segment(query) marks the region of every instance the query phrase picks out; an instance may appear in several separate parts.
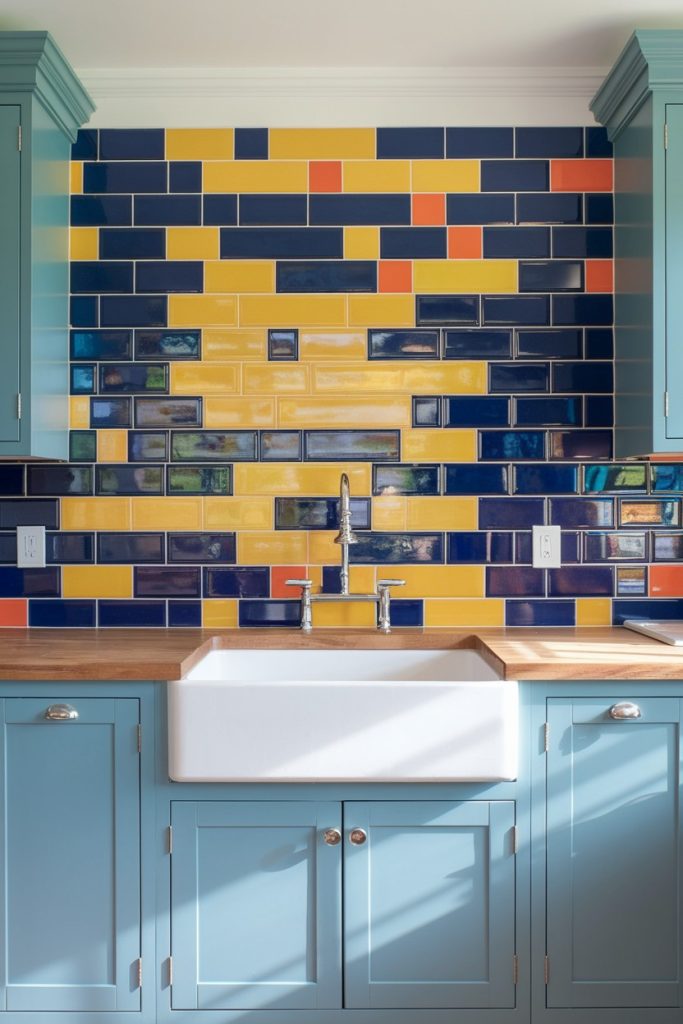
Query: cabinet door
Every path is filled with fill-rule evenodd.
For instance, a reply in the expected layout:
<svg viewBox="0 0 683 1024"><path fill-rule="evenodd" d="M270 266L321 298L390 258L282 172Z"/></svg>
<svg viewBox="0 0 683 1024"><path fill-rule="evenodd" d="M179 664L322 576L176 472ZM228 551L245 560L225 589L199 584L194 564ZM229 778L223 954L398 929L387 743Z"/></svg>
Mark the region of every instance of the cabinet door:
<svg viewBox="0 0 683 1024"><path fill-rule="evenodd" d="M140 914L139 757L137 749L138 700L132 699L75 699L70 702L79 716L73 720L52 720L45 717L50 700L29 698L3 700L0 763L4 764L1 864L3 955L0 959L0 1005L4 1010L81 1012L140 1009L137 967L140 950Z"/></svg>
<svg viewBox="0 0 683 1024"><path fill-rule="evenodd" d="M666 698L647 698L636 701L643 717L616 721L609 714L614 701L597 698L549 700L550 747L547 757L547 952L550 960L546 1003L551 1007L676 1007L680 998L680 829L679 700Z"/></svg>
<svg viewBox="0 0 683 1024"><path fill-rule="evenodd" d="M0 105L0 206L0 361L2 368L0 379L0 442L19 440L19 425L17 399L19 391L20 314L20 198L20 176L21 154L18 148L18 134L20 122L20 107L13 105Z"/></svg>
<svg viewBox="0 0 683 1024"><path fill-rule="evenodd" d="M173 839L171 901L173 973L172 1009L287 1009L333 1008L341 1006L341 845L326 845L325 830L340 827L341 812L339 803L271 802L175 802L172 806Z"/></svg>
<svg viewBox="0 0 683 1024"><path fill-rule="evenodd" d="M354 1008L447 1008L514 1007L515 998L513 981L515 860L513 839L514 809L513 802L423 802L345 803L345 1005ZM350 831L361 828L368 836L362 845L351 845Z"/></svg>
<svg viewBox="0 0 683 1024"><path fill-rule="evenodd" d="M665 154L665 191L666 213L665 237L666 253L666 387L669 398L668 407L665 411L666 438L683 438L683 323L683 104L666 104L666 119L668 142Z"/></svg>

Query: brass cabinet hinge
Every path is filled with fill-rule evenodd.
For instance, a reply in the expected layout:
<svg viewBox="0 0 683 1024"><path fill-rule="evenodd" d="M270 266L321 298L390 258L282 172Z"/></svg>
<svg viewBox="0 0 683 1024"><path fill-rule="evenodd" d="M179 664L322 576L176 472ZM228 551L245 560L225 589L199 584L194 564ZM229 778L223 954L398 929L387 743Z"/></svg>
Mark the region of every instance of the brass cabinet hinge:
<svg viewBox="0 0 683 1024"><path fill-rule="evenodd" d="M16 414L17 420L21 420L22 416L22 396L19 392L16 397Z"/></svg>
<svg viewBox="0 0 683 1024"><path fill-rule="evenodd" d="M549 722L544 722L544 751L546 754L549 750L550 740L550 726Z"/></svg>
<svg viewBox="0 0 683 1024"><path fill-rule="evenodd" d="M18 124L17 131L17 147L18 151L22 152L22 126Z"/></svg>
<svg viewBox="0 0 683 1024"><path fill-rule="evenodd" d="M513 957L513 984L517 985L519 981L519 958L516 953Z"/></svg>
<svg viewBox="0 0 683 1024"><path fill-rule="evenodd" d="M142 988L142 958L140 957L137 962L137 984L138 988Z"/></svg>
<svg viewBox="0 0 683 1024"><path fill-rule="evenodd" d="M516 825L511 828L512 848L512 853L516 855L518 852L519 847L518 838L518 828Z"/></svg>
<svg viewBox="0 0 683 1024"><path fill-rule="evenodd" d="M664 123L664 146L665 150L668 149L668 124Z"/></svg>
<svg viewBox="0 0 683 1024"><path fill-rule="evenodd" d="M544 958L544 983L546 986L549 984L550 976L550 964L548 955L546 954Z"/></svg>
<svg viewBox="0 0 683 1024"><path fill-rule="evenodd" d="M173 827L168 825L167 832L167 842L169 856L173 851Z"/></svg>
<svg viewBox="0 0 683 1024"><path fill-rule="evenodd" d="M137 730L137 750L139 754L142 750L142 725L138 723Z"/></svg>

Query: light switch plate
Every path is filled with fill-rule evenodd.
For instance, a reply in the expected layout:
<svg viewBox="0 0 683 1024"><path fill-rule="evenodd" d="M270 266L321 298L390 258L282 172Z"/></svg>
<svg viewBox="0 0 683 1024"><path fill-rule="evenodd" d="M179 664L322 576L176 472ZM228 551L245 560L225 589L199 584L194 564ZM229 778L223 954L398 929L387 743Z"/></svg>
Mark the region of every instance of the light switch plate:
<svg viewBox="0 0 683 1024"><path fill-rule="evenodd" d="M532 526L532 565L537 568L561 568L561 526Z"/></svg>
<svg viewBox="0 0 683 1024"><path fill-rule="evenodd" d="M29 567L46 567L46 537L45 526L17 526L17 564L18 568Z"/></svg>

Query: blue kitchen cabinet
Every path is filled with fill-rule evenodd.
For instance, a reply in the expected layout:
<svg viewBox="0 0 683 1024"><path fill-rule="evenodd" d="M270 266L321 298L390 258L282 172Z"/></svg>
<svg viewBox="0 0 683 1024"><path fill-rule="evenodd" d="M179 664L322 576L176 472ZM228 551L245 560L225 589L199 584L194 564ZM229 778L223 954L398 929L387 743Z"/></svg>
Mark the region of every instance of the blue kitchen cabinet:
<svg viewBox="0 0 683 1024"><path fill-rule="evenodd" d="M93 1020L99 1011L135 1011L140 1009L141 914L139 700L78 697L19 697L0 700L2 776L0 818L0 919L2 924L0 968L0 1010L19 1012L9 1018L43 1020L48 1011L61 1011L61 1020Z"/></svg>

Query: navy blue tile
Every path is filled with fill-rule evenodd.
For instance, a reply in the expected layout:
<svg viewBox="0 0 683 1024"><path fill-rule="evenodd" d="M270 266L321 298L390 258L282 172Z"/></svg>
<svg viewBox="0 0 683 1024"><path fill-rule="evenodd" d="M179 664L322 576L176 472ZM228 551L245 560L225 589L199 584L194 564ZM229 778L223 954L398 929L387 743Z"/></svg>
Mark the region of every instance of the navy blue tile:
<svg viewBox="0 0 683 1024"><path fill-rule="evenodd" d="M171 457L173 462L197 462L256 461L258 448L258 435L256 431L248 430L223 430L213 431L173 430L171 434Z"/></svg>
<svg viewBox="0 0 683 1024"><path fill-rule="evenodd" d="M368 359L439 359L439 350L440 332L436 330L392 330L368 329Z"/></svg>
<svg viewBox="0 0 683 1024"><path fill-rule="evenodd" d="M97 560L101 564L163 563L165 560L165 550L164 537L163 533L143 532L139 533L111 532L99 532L97 536Z"/></svg>
<svg viewBox="0 0 683 1024"><path fill-rule="evenodd" d="M97 443L96 432L91 430L73 430L69 432L69 462L95 462L97 455Z"/></svg>
<svg viewBox="0 0 683 1024"><path fill-rule="evenodd" d="M515 195L509 194L453 193L446 196L446 212L447 224L458 225L515 224Z"/></svg>
<svg viewBox="0 0 683 1024"><path fill-rule="evenodd" d="M683 619L683 599L664 600L660 599L649 599L631 600L617 599L612 602L613 625L621 625L626 619Z"/></svg>
<svg viewBox="0 0 683 1024"><path fill-rule="evenodd" d="M520 158L524 157L529 158L561 158L584 157L583 127L517 127L515 131L515 157Z"/></svg>
<svg viewBox="0 0 683 1024"><path fill-rule="evenodd" d="M567 398L557 398L553 397L543 398L519 398L516 402L515 425L520 427L537 426L582 426L581 405L581 399L577 397Z"/></svg>
<svg viewBox="0 0 683 1024"><path fill-rule="evenodd" d="M510 459L514 460L541 459L545 458L545 433L541 431L494 431L480 430L480 457L484 460L495 460Z"/></svg>
<svg viewBox="0 0 683 1024"><path fill-rule="evenodd" d="M299 627L301 619L300 601L274 600L241 600L239 604L239 626L245 628L253 627L257 628L268 627L278 628L283 627Z"/></svg>
<svg viewBox="0 0 683 1024"><path fill-rule="evenodd" d="M90 399L90 428L97 428L114 427L119 428L132 426L131 417L131 399L127 397L95 397Z"/></svg>
<svg viewBox="0 0 683 1024"><path fill-rule="evenodd" d="M510 399L504 398L481 396L459 396L457 397L447 397L445 401L445 426L450 427L483 427L510 426Z"/></svg>
<svg viewBox="0 0 683 1024"><path fill-rule="evenodd" d="M202 164L198 161L179 161L169 163L169 192L174 193L200 193L202 189Z"/></svg>
<svg viewBox="0 0 683 1024"><path fill-rule="evenodd" d="M275 528L285 530L335 530L339 528L340 516L339 499L318 497L276 497L275 502ZM370 529L370 498L351 498L351 525L356 530Z"/></svg>
<svg viewBox="0 0 683 1024"><path fill-rule="evenodd" d="M70 299L70 325L73 327L95 327L99 326L99 301L97 296L72 296Z"/></svg>
<svg viewBox="0 0 683 1024"><path fill-rule="evenodd" d="M74 466L69 465L31 464L27 468L27 494L35 496L46 495L88 495L93 493L93 471L91 466L82 465Z"/></svg>
<svg viewBox="0 0 683 1024"><path fill-rule="evenodd" d="M105 496L114 495L162 495L164 491L164 472L162 466L144 465L146 466L118 464L111 465L99 464L95 467L96 475L96 494Z"/></svg>
<svg viewBox="0 0 683 1024"><path fill-rule="evenodd" d="M665 491L683 491L683 464L679 463L666 464L662 463L652 463L651 468L652 490L656 492Z"/></svg>
<svg viewBox="0 0 683 1024"><path fill-rule="evenodd" d="M584 286L584 266L583 261L564 261L554 260L542 262L520 262L519 269L519 286L520 292L540 292L582 291Z"/></svg>
<svg viewBox="0 0 683 1024"><path fill-rule="evenodd" d="M201 601L193 601L171 600L168 604L168 627L201 627L202 623L202 608Z"/></svg>
<svg viewBox="0 0 683 1024"><path fill-rule="evenodd" d="M308 228L304 227L282 228L228 228L221 228L220 237L220 255L222 259L253 259L262 258L285 259L293 258L314 259L341 259L343 255L343 232L341 228Z"/></svg>
<svg viewBox="0 0 683 1024"><path fill-rule="evenodd" d="M545 570L517 565L514 566L487 566L486 571L486 594L490 597L525 596L544 596L545 590Z"/></svg>
<svg viewBox="0 0 683 1024"><path fill-rule="evenodd" d="M228 564L236 562L236 537L234 533L168 533L168 562L173 563L216 563Z"/></svg>
<svg viewBox="0 0 683 1024"><path fill-rule="evenodd" d="M239 160L268 160L268 128L236 128L234 135L234 159Z"/></svg>
<svg viewBox="0 0 683 1024"><path fill-rule="evenodd" d="M237 225L237 196L229 194L204 194L203 199L203 225Z"/></svg>
<svg viewBox="0 0 683 1024"><path fill-rule="evenodd" d="M507 627L530 627L575 626L575 601L549 600L506 600L505 623Z"/></svg>
<svg viewBox="0 0 683 1024"><path fill-rule="evenodd" d="M493 532L489 533L481 531L475 532L462 531L447 534L448 563L504 563L513 561L513 533Z"/></svg>
<svg viewBox="0 0 683 1024"><path fill-rule="evenodd" d="M611 328L587 328L585 331L585 355L586 359L603 359L608 360L612 359L614 354L613 331Z"/></svg>
<svg viewBox="0 0 683 1024"><path fill-rule="evenodd" d="M612 427L614 423L614 401L612 396L601 395L599 396L586 396L584 400L585 411L584 418L585 427Z"/></svg>
<svg viewBox="0 0 683 1024"><path fill-rule="evenodd" d="M627 532L590 531L583 534L584 552L584 562L598 562L627 561L640 562L648 560L647 533Z"/></svg>
<svg viewBox="0 0 683 1024"><path fill-rule="evenodd" d="M415 396L412 400L412 423L413 427L431 427L436 428L442 426L442 404L440 396Z"/></svg>
<svg viewBox="0 0 683 1024"><path fill-rule="evenodd" d="M103 296L101 300L101 322L103 327L137 326L142 327L159 327L166 326L167 320L167 298L163 296Z"/></svg>
<svg viewBox="0 0 683 1024"><path fill-rule="evenodd" d="M201 196L194 194L173 194L169 195L136 195L134 199L134 224L139 225L162 225L166 226L185 225L199 225L201 221Z"/></svg>
<svg viewBox="0 0 683 1024"><path fill-rule="evenodd" d="M516 332L516 356L521 359L538 359L555 358L573 359L581 357L582 333L579 329L568 329L532 330L520 330Z"/></svg>
<svg viewBox="0 0 683 1024"><path fill-rule="evenodd" d="M164 627L166 623L166 602L162 600L99 600L98 605L98 626L103 627Z"/></svg>
<svg viewBox="0 0 683 1024"><path fill-rule="evenodd" d="M377 261L348 260L344 261L302 261L289 260L276 262L276 291L280 293L300 293L377 292Z"/></svg>
<svg viewBox="0 0 683 1024"><path fill-rule="evenodd" d="M543 295L511 295L509 296L484 296L483 301L483 324L488 325L500 324L505 325L536 326L550 325L550 307L549 296Z"/></svg>
<svg viewBox="0 0 683 1024"><path fill-rule="evenodd" d="M393 598L390 607L390 622L392 627L422 627L424 623L423 604L422 600L400 599Z"/></svg>
<svg viewBox="0 0 683 1024"><path fill-rule="evenodd" d="M547 160L499 160L493 161L483 160L481 166L481 192L530 192L547 191L549 186L549 169Z"/></svg>
<svg viewBox="0 0 683 1024"><path fill-rule="evenodd" d="M298 358L298 329L268 329L268 359L272 361L296 361Z"/></svg>
<svg viewBox="0 0 683 1024"><path fill-rule="evenodd" d="M72 226L123 226L132 224L132 197L128 195L104 195L100 196L80 195L73 195L70 200L71 216L70 221Z"/></svg>
<svg viewBox="0 0 683 1024"><path fill-rule="evenodd" d="M517 198L517 223L522 224L570 224L581 223L583 210L582 203L582 195L575 193L522 193Z"/></svg>
<svg viewBox="0 0 683 1024"><path fill-rule="evenodd" d="M97 160L98 156L98 129L79 129L77 133L77 137L71 148L71 160Z"/></svg>
<svg viewBox="0 0 683 1024"><path fill-rule="evenodd" d="M3 565L0 569L0 597L60 597L60 571L58 567L33 568L25 569Z"/></svg>
<svg viewBox="0 0 683 1024"><path fill-rule="evenodd" d="M361 533L357 535L357 543L350 548L350 561L356 564L425 564L444 563L444 535L440 533L383 533Z"/></svg>
<svg viewBox="0 0 683 1024"><path fill-rule="evenodd" d="M46 538L46 560L48 564L86 564L94 562L94 533L85 533L69 532L67 533L47 533Z"/></svg>
<svg viewBox="0 0 683 1024"><path fill-rule="evenodd" d="M133 262L109 262L89 261L83 262L73 261L70 265L70 280L72 293L90 292L99 293L125 293L133 291Z"/></svg>
<svg viewBox="0 0 683 1024"><path fill-rule="evenodd" d="M543 498L495 498L481 497L479 501L479 529L528 529L533 525L543 525L545 520L545 503Z"/></svg>
<svg viewBox="0 0 683 1024"><path fill-rule="evenodd" d="M594 194L587 194L585 198L585 219L587 224L613 224L614 220L614 202L613 195L609 193L598 193Z"/></svg>
<svg viewBox="0 0 683 1024"><path fill-rule="evenodd" d="M199 360L201 352L200 330L181 329L161 330L139 330L135 332L135 356L137 360L157 359L180 360Z"/></svg>
<svg viewBox="0 0 683 1024"><path fill-rule="evenodd" d="M24 466L20 465L8 464L4 465L0 464L0 495L5 496L23 496L25 487L24 480Z"/></svg>
<svg viewBox="0 0 683 1024"><path fill-rule="evenodd" d="M135 566L134 571L134 597L201 597L201 585L200 568L195 566L162 565L160 566Z"/></svg>
<svg viewBox="0 0 683 1024"><path fill-rule="evenodd" d="M172 260L170 261L148 261L139 263L136 267L135 285L137 293L169 293L173 292L188 293L203 292L203 261L188 261Z"/></svg>
<svg viewBox="0 0 683 1024"><path fill-rule="evenodd" d="M416 325L442 324L447 326L456 324L471 325L479 325L479 296L473 295L416 295Z"/></svg>
<svg viewBox="0 0 683 1024"><path fill-rule="evenodd" d="M70 365L70 394L92 394L96 389L96 379L95 366L92 364L77 364Z"/></svg>
<svg viewBox="0 0 683 1024"><path fill-rule="evenodd" d="M552 228L553 257L558 258L611 258L613 253L612 237L613 232L611 227L586 227L560 226Z"/></svg>
<svg viewBox="0 0 683 1024"><path fill-rule="evenodd" d="M374 430L343 429L339 430L304 430L304 459L308 461L384 461L397 462L400 456L400 432L396 430Z"/></svg>
<svg viewBox="0 0 683 1024"><path fill-rule="evenodd" d="M484 258L501 258L546 257L550 255L550 229L546 227L506 227L484 226L483 231L483 252Z"/></svg>
<svg viewBox="0 0 683 1024"><path fill-rule="evenodd" d="M242 194L239 199L239 224L249 226L274 225L306 225L308 213L308 197L304 194Z"/></svg>
<svg viewBox="0 0 683 1024"><path fill-rule="evenodd" d="M577 467L570 465L527 465L515 466L514 477L514 493L523 495L528 494L558 494L577 493L578 479Z"/></svg>
<svg viewBox="0 0 683 1024"><path fill-rule="evenodd" d="M459 463L445 465L445 495L455 495L508 494L508 468L504 465L493 465Z"/></svg>
<svg viewBox="0 0 683 1024"><path fill-rule="evenodd" d="M130 393L143 392L166 393L168 389L168 364L146 363L116 363L114 364L101 364L99 368L99 387L100 393Z"/></svg>
<svg viewBox="0 0 683 1024"><path fill-rule="evenodd" d="M614 502L612 498L569 498L550 498L550 523L568 529L579 528L614 527Z"/></svg>
<svg viewBox="0 0 683 1024"><path fill-rule="evenodd" d="M612 457L613 447L612 430L579 430L575 431L550 431L550 458L555 459L575 458L588 459L608 459Z"/></svg>
<svg viewBox="0 0 683 1024"><path fill-rule="evenodd" d="M114 162L84 163L83 168L83 190L84 194L95 193L165 193L167 189L167 164L163 161L156 162Z"/></svg>
<svg viewBox="0 0 683 1024"><path fill-rule="evenodd" d="M100 259L108 260L135 259L163 259L165 255L165 233L164 229L146 228L139 229L133 228L102 228L99 233L99 251Z"/></svg>
<svg viewBox="0 0 683 1024"><path fill-rule="evenodd" d="M406 465L408 464L373 465L373 495L391 494L396 495L438 495L440 491L440 467L436 465Z"/></svg>
<svg viewBox="0 0 683 1024"><path fill-rule="evenodd" d="M100 140L100 147L99 156L101 160L163 160L165 153L165 134L163 129L101 129L99 134Z"/></svg>
<svg viewBox="0 0 683 1024"><path fill-rule="evenodd" d="M558 393L569 392L582 392L611 393L613 389L613 364L609 362L558 362L553 364L553 391Z"/></svg>
<svg viewBox="0 0 683 1024"><path fill-rule="evenodd" d="M29 604L28 623L30 627L46 627L69 628L92 627L96 626L96 604L94 600L30 600Z"/></svg>
<svg viewBox="0 0 683 1024"><path fill-rule="evenodd" d="M444 359L477 359L510 358L511 354L511 330L464 329L458 330L448 330L444 332Z"/></svg>
<svg viewBox="0 0 683 1024"><path fill-rule="evenodd" d="M309 198L310 225L409 225L411 221L411 196L407 194L352 194L311 194Z"/></svg>
<svg viewBox="0 0 683 1024"><path fill-rule="evenodd" d="M444 158L444 129L436 127L418 127L412 128L389 127L377 129L377 159Z"/></svg>
<svg viewBox="0 0 683 1024"><path fill-rule="evenodd" d="M70 359L75 360L132 360L132 330L72 330L70 336Z"/></svg>
<svg viewBox="0 0 683 1024"><path fill-rule="evenodd" d="M606 127L601 126L587 126L585 130L586 132L586 156L590 158L611 158L613 155L613 149L612 144L609 140Z"/></svg>
<svg viewBox="0 0 683 1024"><path fill-rule="evenodd" d="M270 571L268 567L241 566L227 567L210 567L203 568L204 590L204 595L208 598L226 597L230 598L251 597L268 597L270 585Z"/></svg>
<svg viewBox="0 0 683 1024"><path fill-rule="evenodd" d="M491 363L489 368L490 384L489 389L491 393L532 392L548 392L550 380L549 364L525 362L523 363Z"/></svg>
<svg viewBox="0 0 683 1024"><path fill-rule="evenodd" d="M553 323L558 326L565 325L580 325L611 326L613 322L613 296L606 294L567 295L560 294L552 297L553 317Z"/></svg>
<svg viewBox="0 0 683 1024"><path fill-rule="evenodd" d="M385 227L380 228L380 251L382 259L419 259L430 258L445 259L447 254L447 229L443 227L418 227L399 228Z"/></svg>
<svg viewBox="0 0 683 1024"><path fill-rule="evenodd" d="M446 129L446 157L450 159L477 158L510 158L514 156L514 150L513 127L452 127Z"/></svg>
<svg viewBox="0 0 683 1024"><path fill-rule="evenodd" d="M577 566L548 570L548 588L549 596L612 596L614 589L614 574L611 566Z"/></svg>
<svg viewBox="0 0 683 1024"><path fill-rule="evenodd" d="M7 499L9 500L0 500L0 529L13 529L20 525L42 525L51 529L57 529L59 525L59 503L57 499L39 500Z"/></svg>

